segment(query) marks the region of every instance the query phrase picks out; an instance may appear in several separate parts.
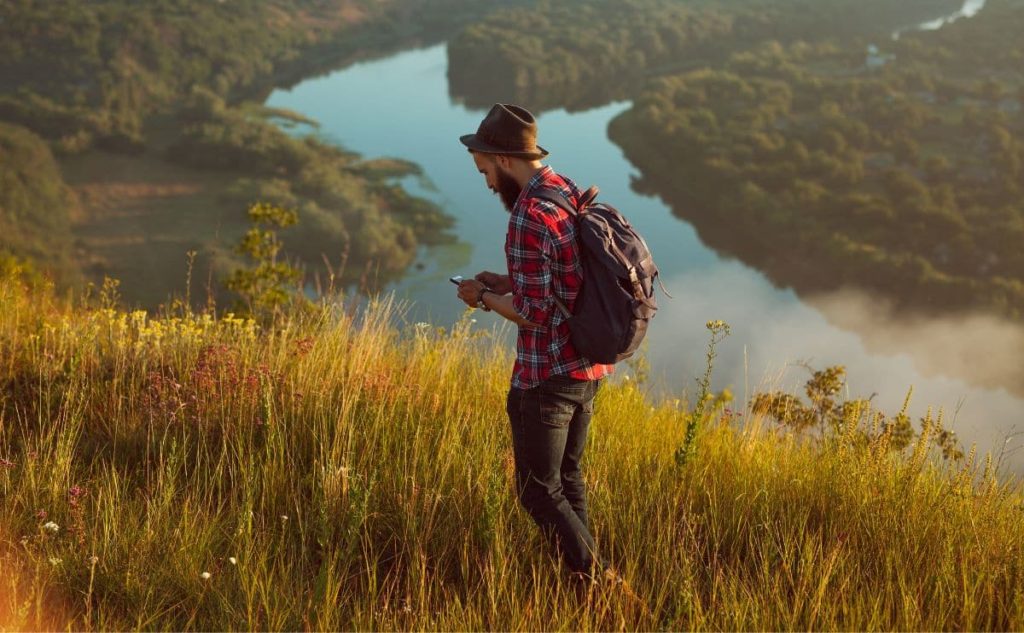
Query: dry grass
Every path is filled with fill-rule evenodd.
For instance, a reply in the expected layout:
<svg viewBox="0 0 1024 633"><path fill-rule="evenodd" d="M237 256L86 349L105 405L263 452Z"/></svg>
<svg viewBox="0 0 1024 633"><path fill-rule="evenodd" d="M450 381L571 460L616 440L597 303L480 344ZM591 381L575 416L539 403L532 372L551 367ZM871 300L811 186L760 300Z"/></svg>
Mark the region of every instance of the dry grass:
<svg viewBox="0 0 1024 633"><path fill-rule="evenodd" d="M580 603L512 494L509 439L503 407L510 357L467 319L446 331L422 323L397 332L389 303L377 303L355 317L331 306L295 316L278 327L263 330L241 319L190 314L158 319L106 309L68 309L9 280L0 282L0 508L0 628L149 629L510 629L514 630L703 629L1024 629L1024 516L1019 492L972 465L960 471L944 471L920 451L898 456L880 444L861 449L843 441L822 449L763 426L759 421L711 420L697 437L696 457L680 470L672 459L688 418L685 409L669 404L653 407L629 381L601 390L585 467L598 543L651 607L647 615L611 592Z"/></svg>

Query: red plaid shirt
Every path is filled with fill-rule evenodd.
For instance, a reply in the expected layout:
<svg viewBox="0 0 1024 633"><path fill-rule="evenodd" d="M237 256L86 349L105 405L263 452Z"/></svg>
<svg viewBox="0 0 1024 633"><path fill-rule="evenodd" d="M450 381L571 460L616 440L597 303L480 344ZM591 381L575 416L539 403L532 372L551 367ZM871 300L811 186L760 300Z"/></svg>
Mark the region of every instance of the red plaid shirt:
<svg viewBox="0 0 1024 633"><path fill-rule="evenodd" d="M512 286L513 307L520 316L541 327L518 327L517 356L512 377L512 386L522 389L534 388L551 375L563 375L579 379L594 380L612 373L613 365L592 363L578 354L570 341L568 322L553 300L555 294L571 312L583 280L577 242L575 219L555 204L532 197L541 189L557 191L575 205L582 192L571 180L556 173L545 165L524 187L511 213L505 247L508 271Z"/></svg>

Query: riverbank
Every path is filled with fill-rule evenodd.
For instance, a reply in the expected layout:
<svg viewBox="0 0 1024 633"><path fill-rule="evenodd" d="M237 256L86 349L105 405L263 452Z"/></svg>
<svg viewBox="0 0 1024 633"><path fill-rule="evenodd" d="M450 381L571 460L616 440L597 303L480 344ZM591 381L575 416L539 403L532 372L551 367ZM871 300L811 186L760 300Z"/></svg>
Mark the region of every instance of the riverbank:
<svg viewBox="0 0 1024 633"><path fill-rule="evenodd" d="M281 5L252 5L239 12L201 2L193 6L198 25L185 19L191 4L166 10L112 2L61 13L46 3L28 2L0 16L0 33L11 52L0 61L0 115L47 141L85 202L70 201L63 209L28 209L23 212L50 218L75 215L76 239L60 242L32 232L35 223L22 221L8 236L29 232L24 240L0 239L0 247L55 275L61 283L78 289L82 275L98 285L107 273L122 277L125 299L152 309L182 287L181 265L189 251L195 251L211 285L236 259L230 250L245 221L245 191L285 205L304 206L303 240L290 244L312 272L322 267L322 253L337 267L344 256L345 284L364 279L370 286L385 283L411 264L418 245L436 242L444 218L437 207L408 195L388 180L417 171L411 164L390 170L368 162L355 170L339 171L331 178L348 182L340 193L300 195L294 186L266 174L230 168L216 175L193 159L191 175L187 158L169 166L165 150L189 141L186 125L223 126L222 115L207 110L204 121L182 122L180 115L198 91L215 101L225 97L238 112L251 111L244 98L265 95L277 81L296 80L349 61L445 37L452 29L493 9L495 3L454 1L357 8L354 3L306 3L296 0L293 12ZM27 52L55 48L43 43L64 25L76 29L76 36L60 45L78 53L57 59ZM357 235L353 214L374 215L383 229L372 236ZM227 151L237 130L230 130L216 144L206 143L204 157ZM193 51L186 57L173 44L187 34ZM381 203L380 209L370 210L352 195ZM118 70L110 81L97 81L107 66ZM53 175L46 188L64 188L62 176ZM94 40L107 42L100 51L89 46ZM22 42L29 32L40 41ZM156 236L151 248L145 247L149 235ZM58 268L50 264L58 260L69 265ZM38 249L49 244L53 252Z"/></svg>

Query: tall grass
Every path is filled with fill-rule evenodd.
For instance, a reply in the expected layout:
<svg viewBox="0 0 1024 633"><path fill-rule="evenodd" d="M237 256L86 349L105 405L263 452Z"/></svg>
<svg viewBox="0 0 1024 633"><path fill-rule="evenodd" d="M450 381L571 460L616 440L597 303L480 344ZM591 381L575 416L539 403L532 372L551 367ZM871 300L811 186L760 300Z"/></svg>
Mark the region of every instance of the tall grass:
<svg viewBox="0 0 1024 633"><path fill-rule="evenodd" d="M689 422L685 406L652 405L634 383L607 385L598 396L585 468L598 544L651 608L646 613L610 590L580 601L513 495L511 448L504 407L511 356L467 319L446 330L419 323L400 331L391 325L395 306L379 301L357 315L324 306L265 330L235 317L186 314L158 319L108 308L69 308L8 278L0 289L0 628L149 629L1019 629L1024 628L1024 517L1020 493L973 463L953 471L930 460L924 449L895 455L880 441L866 448L843 440L819 447L750 419L741 424L716 416L700 426L693 457L680 469L673 456Z"/></svg>

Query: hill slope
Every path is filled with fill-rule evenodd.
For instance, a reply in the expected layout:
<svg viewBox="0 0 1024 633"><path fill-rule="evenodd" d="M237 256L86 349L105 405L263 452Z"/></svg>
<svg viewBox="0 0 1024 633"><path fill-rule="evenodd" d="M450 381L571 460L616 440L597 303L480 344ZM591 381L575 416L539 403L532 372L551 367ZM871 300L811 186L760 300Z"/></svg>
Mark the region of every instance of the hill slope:
<svg viewBox="0 0 1024 633"><path fill-rule="evenodd" d="M871 416L856 417L828 442L816 443L772 430L762 421L718 409L699 435L696 457L681 469L672 460L689 414L678 402L652 406L632 381L606 386L599 395L585 469L598 543L649 604L650 614L630 608L613 593L598 592L590 604L577 603L512 492L510 446L503 409L509 357L467 319L447 332L422 323L401 332L391 327L386 302L354 317L326 308L264 330L234 317L188 314L161 319L109 308L68 308L8 277L0 283L0 577L0 626L18 628L315 629L1020 629L1023 625L1024 522L1019 491L996 481L990 468L943 469L927 460L927 434L905 453L890 451L891 433L871 434Z"/></svg>

